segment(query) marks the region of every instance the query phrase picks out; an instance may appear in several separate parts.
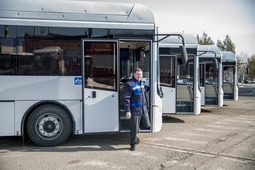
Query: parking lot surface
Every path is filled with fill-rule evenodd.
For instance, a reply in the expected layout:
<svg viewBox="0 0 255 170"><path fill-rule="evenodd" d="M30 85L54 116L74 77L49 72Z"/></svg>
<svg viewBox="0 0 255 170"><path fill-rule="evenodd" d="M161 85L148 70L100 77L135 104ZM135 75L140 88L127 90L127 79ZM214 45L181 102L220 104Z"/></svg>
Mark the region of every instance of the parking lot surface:
<svg viewBox="0 0 255 170"><path fill-rule="evenodd" d="M255 91L253 86L247 90L240 89L241 95L238 101L224 101L224 107L202 107L202 111L200 115L169 115L163 117L163 126L160 132L151 134L147 133L139 134L141 142L137 147L136 151L129 151L129 134L114 134L73 136L61 146L49 147L38 147L29 142L24 145L22 143L22 139L17 137L0 137L0 170L17 169L31 170L50 169L57 170L80 169L146 169L150 170L159 169L173 169L180 170L184 169L227 170L255 170Z"/></svg>

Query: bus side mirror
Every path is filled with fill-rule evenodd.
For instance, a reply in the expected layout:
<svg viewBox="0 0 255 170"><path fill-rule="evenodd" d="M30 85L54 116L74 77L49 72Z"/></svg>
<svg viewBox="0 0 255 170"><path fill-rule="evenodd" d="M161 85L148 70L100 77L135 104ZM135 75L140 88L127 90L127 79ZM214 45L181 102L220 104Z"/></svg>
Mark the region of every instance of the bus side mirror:
<svg viewBox="0 0 255 170"><path fill-rule="evenodd" d="M159 92L157 92L161 99L162 97L163 99L164 94L163 93L162 87L160 86L159 85L158 91Z"/></svg>
<svg viewBox="0 0 255 170"><path fill-rule="evenodd" d="M213 61L213 65L214 65L216 70L218 70L218 62L217 58L214 58Z"/></svg>
<svg viewBox="0 0 255 170"><path fill-rule="evenodd" d="M187 63L188 59L187 51L185 47L186 46L179 46L179 47L181 54L181 61L182 63L179 64L183 64Z"/></svg>

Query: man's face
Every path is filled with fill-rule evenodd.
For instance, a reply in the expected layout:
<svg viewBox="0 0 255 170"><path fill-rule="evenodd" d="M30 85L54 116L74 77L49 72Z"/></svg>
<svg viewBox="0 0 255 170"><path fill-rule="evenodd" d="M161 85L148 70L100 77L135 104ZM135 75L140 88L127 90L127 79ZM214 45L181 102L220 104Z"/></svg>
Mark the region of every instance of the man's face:
<svg viewBox="0 0 255 170"><path fill-rule="evenodd" d="M134 74L135 79L139 81L143 80L142 79L143 73L142 71L136 71Z"/></svg>

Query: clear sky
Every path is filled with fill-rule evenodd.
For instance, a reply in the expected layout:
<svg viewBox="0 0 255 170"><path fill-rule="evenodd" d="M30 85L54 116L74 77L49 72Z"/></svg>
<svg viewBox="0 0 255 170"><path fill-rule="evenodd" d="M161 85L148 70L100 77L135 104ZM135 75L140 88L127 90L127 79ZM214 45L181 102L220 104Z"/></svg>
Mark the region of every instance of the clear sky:
<svg viewBox="0 0 255 170"><path fill-rule="evenodd" d="M236 54L240 54L243 53L249 56L255 54L255 0L93 0L96 1L108 2L131 3L139 3L143 4L147 6L151 9L154 14L156 23L159 28L159 32L183 32L192 33L196 35L202 36L203 32L206 32L212 39L216 43L218 39L221 41L225 40L226 35L229 35L233 43L235 43L236 49Z"/></svg>

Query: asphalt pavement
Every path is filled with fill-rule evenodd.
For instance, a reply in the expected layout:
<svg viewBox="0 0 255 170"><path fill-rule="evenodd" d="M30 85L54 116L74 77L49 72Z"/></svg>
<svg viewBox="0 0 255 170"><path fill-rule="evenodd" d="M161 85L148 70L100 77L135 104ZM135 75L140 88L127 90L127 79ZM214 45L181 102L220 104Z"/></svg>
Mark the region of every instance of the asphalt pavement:
<svg viewBox="0 0 255 170"><path fill-rule="evenodd" d="M141 142L137 147L136 151L129 151L129 134L114 134L73 136L61 146L49 147L38 147L29 142L23 145L21 138L15 137L0 137L0 170L17 170L21 169L28 170L40 170L51 169L55 170L84 169L127 169L162 170L166 169L177 170L190 170L194 169L203 170L255 170L255 86L250 85L248 86L243 86L239 88L239 101L224 101L224 107L202 107L202 111L200 115L171 115L163 117L163 126L160 132L151 134L149 133L143 133L139 134Z"/></svg>

